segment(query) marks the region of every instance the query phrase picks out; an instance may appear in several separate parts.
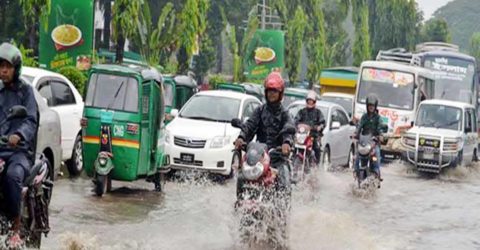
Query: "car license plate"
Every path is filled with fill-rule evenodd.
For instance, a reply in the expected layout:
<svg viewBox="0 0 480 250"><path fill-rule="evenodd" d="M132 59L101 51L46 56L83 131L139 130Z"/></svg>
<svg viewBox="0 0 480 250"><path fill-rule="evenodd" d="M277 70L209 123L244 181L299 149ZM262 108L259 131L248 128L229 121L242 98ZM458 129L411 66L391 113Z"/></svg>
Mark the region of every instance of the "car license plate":
<svg viewBox="0 0 480 250"><path fill-rule="evenodd" d="M192 154L181 153L180 157L182 161L182 162L187 163L193 163L194 161L194 155Z"/></svg>
<svg viewBox="0 0 480 250"><path fill-rule="evenodd" d="M433 160L434 158L434 154L432 153L423 153L423 158L427 160Z"/></svg>

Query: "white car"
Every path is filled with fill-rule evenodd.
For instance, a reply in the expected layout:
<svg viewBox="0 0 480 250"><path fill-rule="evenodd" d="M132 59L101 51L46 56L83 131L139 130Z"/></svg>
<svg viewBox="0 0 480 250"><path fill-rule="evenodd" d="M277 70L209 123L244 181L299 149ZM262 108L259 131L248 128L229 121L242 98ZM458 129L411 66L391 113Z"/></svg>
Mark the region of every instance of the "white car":
<svg viewBox="0 0 480 250"><path fill-rule="evenodd" d="M81 120L84 104L81 95L70 81L62 75L49 71L43 69L27 67L22 67L22 76L30 82L46 100L49 107L54 110L59 114L61 123L61 137L63 153L62 158L65 162L71 175L76 176L83 170L81 135L80 118Z"/></svg>
<svg viewBox="0 0 480 250"><path fill-rule="evenodd" d="M349 94L334 92L326 92L321 95L320 100L324 101L331 102L338 104L343 107L351 119L351 116L352 118L354 99L354 95L353 94Z"/></svg>
<svg viewBox="0 0 480 250"><path fill-rule="evenodd" d="M325 127L323 131L323 136L321 140L322 146L321 164L326 168L333 166L347 166L353 169L353 161L355 148L354 143L351 137L355 131L355 126L350 125L348 116L345 110L340 105L333 103L322 101L317 101L316 106L323 114L325 121ZM295 101L288 106L288 110L293 120L298 112L305 107L305 101Z"/></svg>
<svg viewBox="0 0 480 250"><path fill-rule="evenodd" d="M445 167L453 167L464 164L468 165L474 161L478 161L478 149L477 118L474 106L465 103L442 100L426 100L421 103L418 109L415 121L414 126L405 133L402 138L402 144L405 148L405 157L408 162L416 167L420 171L425 172L438 173Z"/></svg>
<svg viewBox="0 0 480 250"><path fill-rule="evenodd" d="M53 110L49 108L41 95L34 89L34 94L38 108L40 118L39 122L39 126L37 136L36 154L40 154L43 153L48 160L53 169L52 168L54 174L51 177L53 181L60 171L61 162L62 162L61 132L61 128L59 115ZM22 78L25 82L29 83L28 79Z"/></svg>
<svg viewBox="0 0 480 250"><path fill-rule="evenodd" d="M231 175L231 168L234 148L233 144L241 131L237 128L232 127L230 123L232 119L238 118L244 121L250 117L254 111L261 103L257 98L249 95L231 91L216 90L200 92L191 97L171 123L166 126L166 140L165 149L167 161L172 169L195 169L223 175Z"/></svg>

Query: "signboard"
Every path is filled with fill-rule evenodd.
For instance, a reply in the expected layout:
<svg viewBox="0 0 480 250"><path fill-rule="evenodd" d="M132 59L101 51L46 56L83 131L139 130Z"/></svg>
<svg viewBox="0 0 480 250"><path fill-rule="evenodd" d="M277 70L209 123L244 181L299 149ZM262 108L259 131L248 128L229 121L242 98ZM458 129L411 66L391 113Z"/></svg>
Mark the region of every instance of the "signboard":
<svg viewBox="0 0 480 250"><path fill-rule="evenodd" d="M468 61L463 60L459 59L444 57L430 57L425 60L425 67L432 70L436 71L435 74L436 79L442 79L460 81L464 81L468 76L469 80L473 75L475 70L474 64Z"/></svg>
<svg viewBox="0 0 480 250"><path fill-rule="evenodd" d="M414 78L413 74L393 71L385 70L370 68L364 68L362 74L362 80L367 81L373 81L385 83L392 83L395 88L399 86L406 86L414 83Z"/></svg>
<svg viewBox="0 0 480 250"><path fill-rule="evenodd" d="M84 0L80 1L64 0L51 0L51 12L48 18L48 30L41 27L40 32L39 60L40 66L54 71L67 66L74 66L81 70L88 70L91 65L91 57L93 49L93 36L94 0Z"/></svg>
<svg viewBox="0 0 480 250"><path fill-rule="evenodd" d="M284 31L275 30L258 30L253 37L253 38L248 45L244 62L244 67L246 71L244 73L248 79L264 79L267 75L273 71L282 71L284 67L285 36Z"/></svg>

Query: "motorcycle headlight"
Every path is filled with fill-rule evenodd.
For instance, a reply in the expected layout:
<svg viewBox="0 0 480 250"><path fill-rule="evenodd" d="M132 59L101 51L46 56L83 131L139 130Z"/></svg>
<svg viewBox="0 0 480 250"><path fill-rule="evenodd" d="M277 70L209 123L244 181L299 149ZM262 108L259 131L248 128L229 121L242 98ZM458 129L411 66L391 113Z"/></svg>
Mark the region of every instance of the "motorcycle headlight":
<svg viewBox="0 0 480 250"><path fill-rule="evenodd" d="M305 133L297 133L296 135L296 139L297 143L302 144L304 144L306 139L307 139L307 136L309 136Z"/></svg>
<svg viewBox="0 0 480 250"><path fill-rule="evenodd" d="M221 148L228 144L230 142L230 138L229 136L223 137L225 136L217 136L219 137L214 137L210 145L211 148Z"/></svg>
<svg viewBox="0 0 480 250"><path fill-rule="evenodd" d="M362 145L359 144L358 147L358 153L362 155L367 155L371 152L372 146L370 144Z"/></svg>
<svg viewBox="0 0 480 250"><path fill-rule="evenodd" d="M105 158L99 158L99 164L103 166L107 164L107 159Z"/></svg>
<svg viewBox="0 0 480 250"><path fill-rule="evenodd" d="M251 165L245 164L242 168L242 172L245 178L252 181L256 180L263 175L264 167L262 163L258 162L253 166L249 166Z"/></svg>

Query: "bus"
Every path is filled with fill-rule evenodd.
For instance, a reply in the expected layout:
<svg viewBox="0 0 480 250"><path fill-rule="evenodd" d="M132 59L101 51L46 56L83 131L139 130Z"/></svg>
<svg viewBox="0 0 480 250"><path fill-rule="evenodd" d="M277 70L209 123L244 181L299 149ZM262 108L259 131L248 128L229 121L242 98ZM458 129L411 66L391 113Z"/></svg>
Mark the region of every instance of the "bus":
<svg viewBox="0 0 480 250"><path fill-rule="evenodd" d="M428 42L416 45L416 51L413 57L412 64L417 65L432 70L435 77L435 99L439 99L463 102L471 104L478 109L478 88L477 75L476 71L477 67L475 58L458 51L458 46L452 44L436 42Z"/></svg>
<svg viewBox="0 0 480 250"><path fill-rule="evenodd" d="M401 143L401 136L405 131L411 127L418 106L420 102L426 99L432 99L434 95L435 80L431 71L425 68L389 61L366 61L361 64L357 84L354 108L354 120L359 120L362 115L366 113L366 98L370 95L376 96L379 102L378 106L378 110L384 124L388 124L388 131L384 136L384 140L381 145L382 159L389 160L399 159L401 157L403 150Z"/></svg>

